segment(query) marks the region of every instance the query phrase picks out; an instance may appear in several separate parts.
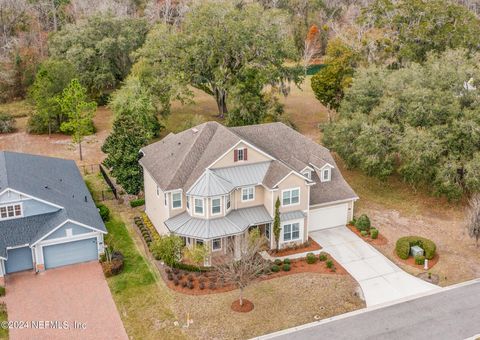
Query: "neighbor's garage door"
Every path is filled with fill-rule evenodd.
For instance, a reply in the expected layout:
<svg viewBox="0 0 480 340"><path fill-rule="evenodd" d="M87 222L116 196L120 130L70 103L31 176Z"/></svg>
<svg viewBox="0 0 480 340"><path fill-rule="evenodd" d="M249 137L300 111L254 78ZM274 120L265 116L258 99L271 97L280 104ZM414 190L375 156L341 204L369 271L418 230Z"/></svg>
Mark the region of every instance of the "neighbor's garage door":
<svg viewBox="0 0 480 340"><path fill-rule="evenodd" d="M49 269L61 266L90 261L99 259L98 258L97 238L91 238L83 240L70 242L48 246L44 246L43 250L45 269Z"/></svg>
<svg viewBox="0 0 480 340"><path fill-rule="evenodd" d="M20 271L29 270L33 268L32 252L30 247L26 247L16 248L7 250L6 272L11 273Z"/></svg>
<svg viewBox="0 0 480 340"><path fill-rule="evenodd" d="M344 204L333 205L331 206L313 209L310 209L309 220L308 222L309 226L309 231L319 230L339 226L343 226L347 224L348 208L348 203L342 203Z"/></svg>

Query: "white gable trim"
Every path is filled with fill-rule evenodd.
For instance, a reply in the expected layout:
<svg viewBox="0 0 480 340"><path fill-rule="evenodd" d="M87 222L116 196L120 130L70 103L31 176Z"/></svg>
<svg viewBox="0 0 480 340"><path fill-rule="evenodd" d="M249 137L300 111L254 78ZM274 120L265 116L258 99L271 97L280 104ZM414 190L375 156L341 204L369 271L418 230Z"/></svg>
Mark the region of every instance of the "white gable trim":
<svg viewBox="0 0 480 340"><path fill-rule="evenodd" d="M314 168L319 170L320 171L324 169L326 167L335 168L334 166L327 162L325 165L320 168L316 166L311 163Z"/></svg>
<svg viewBox="0 0 480 340"><path fill-rule="evenodd" d="M306 171L307 170L314 171L314 168L311 167L307 165L307 166L300 171L300 173L302 173Z"/></svg>
<svg viewBox="0 0 480 340"><path fill-rule="evenodd" d="M55 207L59 209L63 209L64 207L58 205L44 200L38 198L19 191L14 189L8 188L7 187L4 191L0 192L0 195L2 195L8 191L10 191L24 196L28 198L33 199L51 206Z"/></svg>
<svg viewBox="0 0 480 340"><path fill-rule="evenodd" d="M105 234L107 234L107 232L100 230L95 228L76 221L69 219L67 219L59 225L51 230L46 234L32 244L30 247L32 247L34 246L46 238L57 230L59 229L69 222L80 226L91 230L99 232Z"/></svg>
<svg viewBox="0 0 480 340"><path fill-rule="evenodd" d="M277 159L263 151L257 147L249 143L242 139L239 141L213 162L208 166L205 168L210 169L216 163L224 157L233 150L239 147L237 146L242 143L253 149L258 152L270 159L272 160L276 160Z"/></svg>
<svg viewBox="0 0 480 340"><path fill-rule="evenodd" d="M294 174L302 179L306 180L307 181L311 182L311 180L310 180L304 176L295 171L292 170L284 177L273 186L273 188L277 187L277 186L292 174Z"/></svg>

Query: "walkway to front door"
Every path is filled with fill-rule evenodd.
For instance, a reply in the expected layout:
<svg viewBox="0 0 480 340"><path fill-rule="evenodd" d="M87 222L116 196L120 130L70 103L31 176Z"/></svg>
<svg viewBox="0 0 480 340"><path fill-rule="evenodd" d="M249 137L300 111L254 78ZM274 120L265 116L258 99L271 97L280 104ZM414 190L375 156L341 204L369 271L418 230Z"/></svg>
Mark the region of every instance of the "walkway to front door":
<svg viewBox="0 0 480 340"><path fill-rule="evenodd" d="M309 234L313 239L323 247L323 251L327 252L347 270L359 283L363 292L367 306L370 306L393 301L398 299L431 291L440 289L440 287L430 284L405 272L387 258L373 247L362 240L351 231L345 227L337 227L313 232Z"/></svg>

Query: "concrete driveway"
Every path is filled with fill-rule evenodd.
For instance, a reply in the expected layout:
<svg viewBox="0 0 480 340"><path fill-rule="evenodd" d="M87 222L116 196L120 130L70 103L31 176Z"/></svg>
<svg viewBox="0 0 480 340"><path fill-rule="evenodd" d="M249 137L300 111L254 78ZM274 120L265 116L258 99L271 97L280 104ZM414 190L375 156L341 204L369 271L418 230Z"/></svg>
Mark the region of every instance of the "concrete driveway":
<svg viewBox="0 0 480 340"><path fill-rule="evenodd" d="M397 266L373 247L365 242L347 228L344 226L322 230L310 233L310 236L323 247L323 250L327 252L347 270L359 283L363 293L367 306L371 306L389 302L411 296L436 290L440 290L440 287L428 283L405 272Z"/></svg>
<svg viewBox="0 0 480 340"><path fill-rule="evenodd" d="M50 270L36 275L31 272L16 273L7 277L6 284L7 293L5 299L7 306L9 321L23 323L18 326L30 327L25 329L10 328L10 339L128 339L125 330L106 282L99 262L91 262ZM46 322L51 322L47 326Z"/></svg>

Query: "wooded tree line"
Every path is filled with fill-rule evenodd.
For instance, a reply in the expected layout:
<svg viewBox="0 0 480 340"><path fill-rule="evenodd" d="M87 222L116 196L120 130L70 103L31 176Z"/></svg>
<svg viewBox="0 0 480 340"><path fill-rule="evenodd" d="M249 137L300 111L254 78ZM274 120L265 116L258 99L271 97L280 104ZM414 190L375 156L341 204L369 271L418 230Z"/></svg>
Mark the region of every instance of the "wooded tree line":
<svg viewBox="0 0 480 340"><path fill-rule="evenodd" d="M479 71L480 23L474 12L456 3L443 0L404 0L400 1L376 0L364 8L353 23L355 33L362 32L361 43L356 45L355 38L345 32L329 42L325 59L327 66L312 78L312 87L318 99L337 113L331 123L325 125L323 142L338 153L350 168L359 168L367 174L383 179L396 173L411 185L428 187L434 194L443 195L450 199L458 199L466 193L480 192L480 119L479 94L480 76Z"/></svg>

